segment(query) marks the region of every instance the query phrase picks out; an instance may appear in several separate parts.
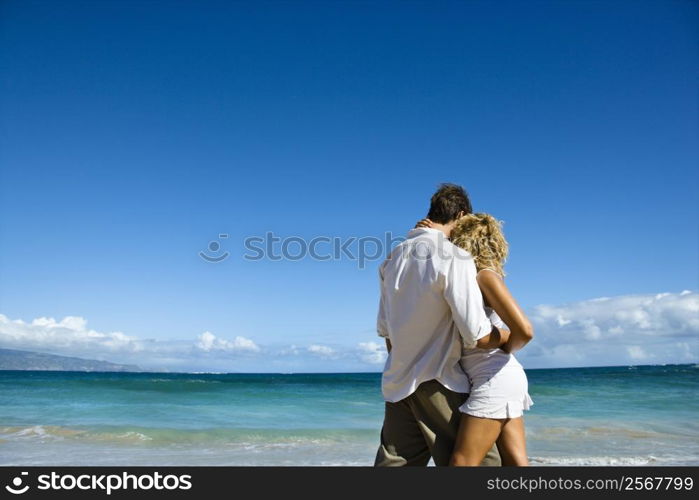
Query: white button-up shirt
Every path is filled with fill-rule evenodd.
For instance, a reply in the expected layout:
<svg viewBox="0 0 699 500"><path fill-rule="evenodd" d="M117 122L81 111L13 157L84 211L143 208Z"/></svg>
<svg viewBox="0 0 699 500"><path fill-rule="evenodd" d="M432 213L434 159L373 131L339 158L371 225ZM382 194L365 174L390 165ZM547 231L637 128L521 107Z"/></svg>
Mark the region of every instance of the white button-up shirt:
<svg viewBox="0 0 699 500"><path fill-rule="evenodd" d="M420 383L435 379L447 388L460 393L470 393L469 380L459 364L462 348L474 347L477 340L489 334L493 327L485 313L482 295L476 280L476 269L473 259L469 253L451 243L441 231L429 228L418 228L410 231L406 239L397 246L379 268L381 295L377 323L378 336L389 338L392 347L385 364L382 380L382 390L385 401L396 402L412 394Z"/></svg>

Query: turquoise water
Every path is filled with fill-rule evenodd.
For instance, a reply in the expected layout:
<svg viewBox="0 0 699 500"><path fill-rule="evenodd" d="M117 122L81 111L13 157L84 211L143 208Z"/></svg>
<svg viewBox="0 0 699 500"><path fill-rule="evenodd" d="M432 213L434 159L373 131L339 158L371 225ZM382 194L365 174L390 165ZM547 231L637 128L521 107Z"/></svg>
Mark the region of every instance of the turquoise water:
<svg viewBox="0 0 699 500"><path fill-rule="evenodd" d="M312 374L281 375L50 372L33 371L0 371L0 465L372 465L384 413L379 374ZM528 453L533 464L658 465L699 464L699 368L695 365L527 370L534 406L526 415Z"/></svg>

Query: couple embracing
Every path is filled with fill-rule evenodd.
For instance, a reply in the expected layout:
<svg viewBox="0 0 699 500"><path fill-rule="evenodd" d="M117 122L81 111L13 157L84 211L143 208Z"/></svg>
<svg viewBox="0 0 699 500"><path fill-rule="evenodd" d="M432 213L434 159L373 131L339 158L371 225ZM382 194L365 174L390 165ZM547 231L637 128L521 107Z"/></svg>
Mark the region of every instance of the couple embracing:
<svg viewBox="0 0 699 500"><path fill-rule="evenodd" d="M508 250L499 222L488 214L474 214L467 194L461 186L444 183L432 197L427 219L422 220L392 252L379 268L381 294L377 323L378 335L385 338L388 354L382 378L382 391L385 401L385 414L375 466L425 466L431 457L437 466L528 465L523 417L523 413L533 402L529 396L527 379L523 369L512 353L526 345L534 337L531 325L503 282L503 266Z"/></svg>

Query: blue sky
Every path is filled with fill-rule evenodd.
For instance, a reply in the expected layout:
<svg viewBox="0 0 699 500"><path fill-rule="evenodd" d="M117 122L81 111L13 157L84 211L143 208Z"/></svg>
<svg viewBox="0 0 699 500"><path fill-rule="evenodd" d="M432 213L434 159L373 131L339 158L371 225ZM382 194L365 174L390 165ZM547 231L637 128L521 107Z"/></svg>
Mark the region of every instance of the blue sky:
<svg viewBox="0 0 699 500"><path fill-rule="evenodd" d="M699 5L690 1L566 2L240 2L56 2L6 1L0 5L0 254L0 346L77 354L170 369L214 369L222 371L315 371L380 370L381 351L374 329L378 292L375 259L362 268L353 260L245 261L243 239L271 232L282 237L382 237L386 231L402 236L427 210L429 197L440 182L456 182L468 188L476 211L489 211L504 221L511 248L508 283L516 298L534 316L541 317L539 347L529 354L532 366L698 361L699 117L698 109ZM222 232L230 235L220 243L231 256L215 265L197 256ZM630 309L613 319L584 305L603 297ZM596 350L609 331L627 330L613 353ZM645 337L636 337L630 319L649 314ZM666 354L655 347L667 327L676 330ZM577 311L577 319L551 320L553 311ZM120 332L138 346L120 347L113 332ZM602 327L600 337L586 330L591 322ZM666 309L648 305L655 300L673 303ZM143 343L158 346L158 359ZM86 338L106 341L89 348Z"/></svg>

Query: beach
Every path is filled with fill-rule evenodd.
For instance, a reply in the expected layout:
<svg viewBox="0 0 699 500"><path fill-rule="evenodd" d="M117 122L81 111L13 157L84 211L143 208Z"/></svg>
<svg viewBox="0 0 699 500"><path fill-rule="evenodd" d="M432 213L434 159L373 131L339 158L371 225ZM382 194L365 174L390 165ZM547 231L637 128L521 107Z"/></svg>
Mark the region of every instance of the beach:
<svg viewBox="0 0 699 500"><path fill-rule="evenodd" d="M384 414L379 374L253 374L0 371L0 465L195 465L372 466ZM678 365L526 370L534 406L525 415L529 456L532 465L699 465L699 400L699 367L691 365Z"/></svg>

